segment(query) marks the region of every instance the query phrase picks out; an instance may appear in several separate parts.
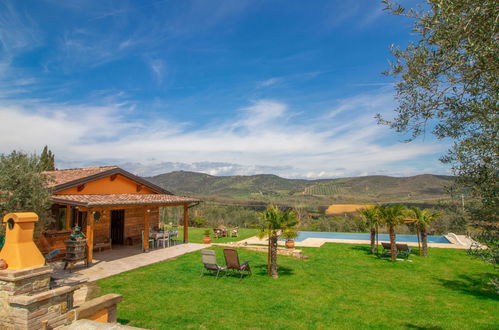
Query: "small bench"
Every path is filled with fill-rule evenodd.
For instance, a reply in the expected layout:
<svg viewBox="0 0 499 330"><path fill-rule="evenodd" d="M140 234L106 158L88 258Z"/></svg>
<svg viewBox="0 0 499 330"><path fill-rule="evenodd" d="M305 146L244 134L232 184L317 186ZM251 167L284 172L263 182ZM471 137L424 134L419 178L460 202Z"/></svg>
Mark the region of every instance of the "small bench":
<svg viewBox="0 0 499 330"><path fill-rule="evenodd" d="M98 249L100 253L104 247L104 249L107 248L112 249L112 240L110 239L104 239L106 240L99 241L94 243L93 250L97 250Z"/></svg>
<svg viewBox="0 0 499 330"><path fill-rule="evenodd" d="M412 249L406 244L401 244L397 243L396 245L397 257L408 259L412 251ZM383 251L382 255L385 256L390 256L391 254L391 244L389 243L382 242Z"/></svg>

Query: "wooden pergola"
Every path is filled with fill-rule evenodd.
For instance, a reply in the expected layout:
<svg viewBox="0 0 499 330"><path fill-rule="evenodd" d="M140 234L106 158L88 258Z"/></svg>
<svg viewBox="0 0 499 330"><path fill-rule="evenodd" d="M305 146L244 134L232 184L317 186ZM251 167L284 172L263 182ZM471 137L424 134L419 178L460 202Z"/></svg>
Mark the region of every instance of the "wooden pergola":
<svg viewBox="0 0 499 330"><path fill-rule="evenodd" d="M93 259L94 236L95 230L95 216L97 213L104 217L109 217L113 210L141 209L143 214L143 228L144 238L142 247L144 251L149 251L149 237L150 215L151 210L160 207L183 207L183 242L188 243L188 211L190 207L199 204L199 200L192 198L169 195L153 194L155 195L131 194L118 194L114 195L106 195L103 199L102 195L55 195L52 199L53 203L66 206L66 227L70 228L71 215L70 208L75 206L79 212L86 212L87 216L86 221L87 255L87 261L90 263Z"/></svg>

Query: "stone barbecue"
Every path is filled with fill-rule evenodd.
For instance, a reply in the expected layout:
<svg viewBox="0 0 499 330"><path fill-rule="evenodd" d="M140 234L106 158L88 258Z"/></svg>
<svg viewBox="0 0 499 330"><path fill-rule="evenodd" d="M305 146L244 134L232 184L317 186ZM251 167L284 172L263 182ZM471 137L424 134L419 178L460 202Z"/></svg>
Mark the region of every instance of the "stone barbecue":
<svg viewBox="0 0 499 330"><path fill-rule="evenodd" d="M51 276L53 271L51 267L46 265L43 257L32 240L34 225L39 217L34 213L28 212L24 213L11 213L6 215L3 222L7 224L5 245L0 252L0 259L4 259L8 268L0 271L0 329L52 329L70 324L76 320L83 319L104 322L116 322L116 306L122 299L121 295L109 294L89 301L77 307L73 306L73 293L79 286L62 286L51 289Z"/></svg>

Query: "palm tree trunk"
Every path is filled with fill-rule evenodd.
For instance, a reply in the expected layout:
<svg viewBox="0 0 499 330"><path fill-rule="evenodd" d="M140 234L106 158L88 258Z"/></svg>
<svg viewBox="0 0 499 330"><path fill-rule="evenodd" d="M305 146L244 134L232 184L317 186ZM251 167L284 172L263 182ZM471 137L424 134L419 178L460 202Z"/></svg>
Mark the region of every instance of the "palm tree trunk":
<svg viewBox="0 0 499 330"><path fill-rule="evenodd" d="M425 228L421 228L421 235L422 241L423 255L425 258L428 254L427 237L427 233Z"/></svg>
<svg viewBox="0 0 499 330"><path fill-rule="evenodd" d="M375 240L376 232L375 227L371 227L370 232L370 239L371 251L374 255L376 249L375 248Z"/></svg>
<svg viewBox="0 0 499 330"><path fill-rule="evenodd" d="M376 225L376 253L378 256L379 252L379 227L377 223Z"/></svg>
<svg viewBox="0 0 499 330"><path fill-rule="evenodd" d="M420 239L420 236L421 234L419 226L416 226L417 235L418 241L418 246L419 256L423 255L422 254Z"/></svg>
<svg viewBox="0 0 499 330"><path fill-rule="evenodd" d="M278 278L277 261L277 246L278 237L276 236L272 236L271 239L271 276L274 278Z"/></svg>
<svg viewBox="0 0 499 330"><path fill-rule="evenodd" d="M391 247L391 261L395 261L396 259L397 254L396 243L396 237L393 225L389 225L389 232Z"/></svg>

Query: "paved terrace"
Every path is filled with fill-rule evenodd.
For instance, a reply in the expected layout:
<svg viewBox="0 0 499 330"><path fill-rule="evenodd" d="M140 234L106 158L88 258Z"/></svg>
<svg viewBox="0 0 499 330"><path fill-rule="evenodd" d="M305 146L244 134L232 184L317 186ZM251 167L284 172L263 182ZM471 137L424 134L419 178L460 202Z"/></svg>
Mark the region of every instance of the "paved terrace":
<svg viewBox="0 0 499 330"><path fill-rule="evenodd" d="M210 245L191 243L187 243L165 248L156 249L144 254L138 245L133 246L119 247L112 250L107 250L94 254L94 261L87 269L82 262L78 262L74 268L64 271L62 262L53 264L55 269L53 277L63 282L68 282L85 281L92 282L124 272L152 264L175 258L182 255L208 247Z"/></svg>

